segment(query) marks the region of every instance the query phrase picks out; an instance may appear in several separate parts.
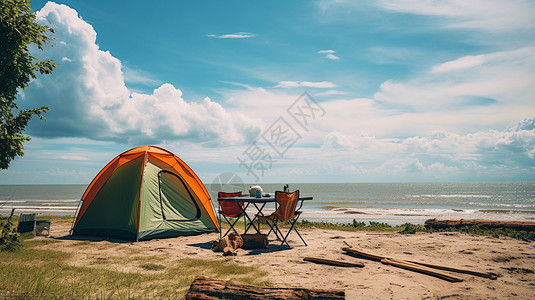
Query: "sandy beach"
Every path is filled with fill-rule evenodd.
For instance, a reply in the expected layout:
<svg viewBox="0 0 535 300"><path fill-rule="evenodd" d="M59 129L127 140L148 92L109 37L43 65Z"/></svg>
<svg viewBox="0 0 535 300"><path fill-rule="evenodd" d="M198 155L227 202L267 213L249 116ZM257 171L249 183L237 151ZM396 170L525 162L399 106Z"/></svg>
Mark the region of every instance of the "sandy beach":
<svg viewBox="0 0 535 300"><path fill-rule="evenodd" d="M309 246L304 246L296 235L289 236L292 249L280 250L275 246L262 250L238 250L236 256L231 256L230 261L243 265L258 266L269 275L264 278L278 287L331 288L345 290L347 299L532 299L535 292L535 243L502 237L476 236L459 233L421 233L406 235L396 233L354 232L313 229L301 229L301 233ZM210 250L210 243L220 236L216 233L130 243L97 240L82 247L72 245L81 241L66 238L70 225L52 223L50 237L36 237L43 240L53 238L61 242L41 246L44 248L74 253L71 264L98 267L108 267L125 272L131 271L131 265L100 265L92 263L95 259L106 259L134 252L147 256L162 255L162 264L172 265L184 257L214 260L228 260L229 258ZM345 246L344 241L356 248L384 256L494 273L501 275L495 280L464 274L448 273L463 278L462 282L453 283L437 278L349 255L340 249ZM322 265L304 261L303 257L317 257L352 262L364 262L364 268L351 268Z"/></svg>

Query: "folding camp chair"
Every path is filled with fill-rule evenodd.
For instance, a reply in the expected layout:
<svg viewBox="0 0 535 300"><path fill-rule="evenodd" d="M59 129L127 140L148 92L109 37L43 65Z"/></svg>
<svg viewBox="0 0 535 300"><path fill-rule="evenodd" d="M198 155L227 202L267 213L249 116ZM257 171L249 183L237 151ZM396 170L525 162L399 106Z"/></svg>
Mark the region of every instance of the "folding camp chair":
<svg viewBox="0 0 535 300"><path fill-rule="evenodd" d="M221 215L225 220L230 226L230 227L223 236L221 229L220 231L220 239L228 234L232 229L237 233L236 229L234 227L242 215L244 216L244 222L246 223L246 215L243 207L244 203L235 201L219 201L219 222L221 226ZM238 197L242 196L242 192L236 192L230 193L222 192L218 192L218 198L223 198Z"/></svg>
<svg viewBox="0 0 535 300"><path fill-rule="evenodd" d="M277 209L271 215L267 216L263 216L259 215L259 219L266 222L271 228L267 235L273 231L277 237L277 238L282 237L281 247L285 244L291 248L287 241L287 239L291 231L294 230L301 239L306 247L307 245L295 226L296 223L302 211L296 211L296 207L299 200L299 190L294 191L296 192L290 193L279 191L275 191L275 199L278 205ZM277 225L278 221L283 222L287 221L290 223L291 227L284 236Z"/></svg>

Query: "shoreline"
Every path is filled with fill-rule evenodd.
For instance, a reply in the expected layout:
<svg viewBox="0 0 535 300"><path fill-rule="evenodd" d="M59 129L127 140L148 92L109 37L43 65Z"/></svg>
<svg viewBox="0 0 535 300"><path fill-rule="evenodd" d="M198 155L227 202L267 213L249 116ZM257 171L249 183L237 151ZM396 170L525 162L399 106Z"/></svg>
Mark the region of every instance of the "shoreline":
<svg viewBox="0 0 535 300"><path fill-rule="evenodd" d="M313 196L314 201L307 201L302 209L301 220L335 223L350 223L354 221L379 222L394 225L400 225L405 223L422 224L428 219L486 219L510 221L535 221L535 182L490 182L485 183L324 183L320 184L300 183L290 183L291 189L300 189L304 195ZM16 214L36 212L40 215L74 215L86 185L29 185L21 186L1 185L0 190L0 216L9 216L12 208L16 208ZM247 191L248 185L243 184L239 186L230 185L206 184L206 188L211 193L214 210L218 207L216 199L217 191L238 189ZM267 184L261 185L268 194L282 188L281 184ZM266 206L265 214L271 212Z"/></svg>
<svg viewBox="0 0 535 300"><path fill-rule="evenodd" d="M300 220L334 223L352 223L353 220L360 221L385 223L396 226L406 223L410 223L422 226L427 219L450 219L457 220L464 219L468 220L473 219L483 219L509 221L535 221L535 211L531 210L481 210L473 211L450 209L443 210L431 209L410 209L388 208L368 208L348 209L314 210L304 208ZM77 207L68 206L13 206L9 205L0 206L0 216L6 217L10 215L13 208L15 208L15 215L19 215L22 213L35 213L39 216L70 216L74 218ZM264 213L270 213L270 209L266 209Z"/></svg>

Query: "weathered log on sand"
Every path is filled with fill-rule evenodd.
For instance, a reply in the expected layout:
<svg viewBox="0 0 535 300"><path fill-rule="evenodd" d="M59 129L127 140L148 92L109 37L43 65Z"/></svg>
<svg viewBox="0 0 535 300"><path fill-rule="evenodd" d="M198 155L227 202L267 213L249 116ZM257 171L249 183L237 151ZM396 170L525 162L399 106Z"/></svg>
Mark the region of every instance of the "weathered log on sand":
<svg viewBox="0 0 535 300"><path fill-rule="evenodd" d="M494 273L488 272L482 272L466 269L457 268L453 267L443 266L421 262L407 260L407 262L416 264L431 268L460 273L468 274L477 276L490 279L493 280L497 279L498 275Z"/></svg>
<svg viewBox="0 0 535 300"><path fill-rule="evenodd" d="M355 254L359 256L365 257L369 259L380 261L383 259L387 258L389 257L383 256L382 256L366 252L363 251L355 248L347 247L345 247L341 250Z"/></svg>
<svg viewBox="0 0 535 300"><path fill-rule="evenodd" d="M242 248L245 249L263 249L267 248L269 244L267 235L265 234L243 234L241 236L243 240L243 244Z"/></svg>
<svg viewBox="0 0 535 300"><path fill-rule="evenodd" d="M345 247L341 250L360 256L365 257L372 260L381 261L381 263L398 267L409 270L414 271L425 274L440 278L446 280L450 282L459 282L463 279L454 276L433 270L433 269L405 261L401 260L398 260L384 256L374 254L353 248Z"/></svg>
<svg viewBox="0 0 535 300"><path fill-rule="evenodd" d="M409 270L433 276L451 282L462 282L463 280L462 278L454 276L441 272L437 271L433 269L416 264L405 261L400 260L388 259L384 259L380 261L384 264L390 265Z"/></svg>
<svg viewBox="0 0 535 300"><path fill-rule="evenodd" d="M231 232L231 233L220 239L212 242L211 249L215 252L223 252L224 256L232 255L236 255L236 249L243 247L243 240L240 235L235 232Z"/></svg>
<svg viewBox="0 0 535 300"><path fill-rule="evenodd" d="M476 270L463 269L454 267L444 266L433 264L416 261L408 260L402 260L406 262L419 265L431 268L467 274L473 275L494 280L499 276L494 273L484 272L474 271ZM365 251L350 247L343 247L342 250L350 253L356 255L370 259L374 260L379 261L386 259L397 261L403 261L398 259L397 259L379 255L366 252Z"/></svg>
<svg viewBox="0 0 535 300"><path fill-rule="evenodd" d="M458 228L466 226L474 225L482 227L493 228L506 228L520 230L535 231L535 222L519 221L509 221L487 220L483 219L463 220L465 219L457 220L445 220L429 219L425 221L425 227L429 229L430 228L447 228L451 227Z"/></svg>
<svg viewBox="0 0 535 300"><path fill-rule="evenodd" d="M363 268L365 264L361 263L354 263L342 261L333 260L321 258L311 257L306 257L302 260L316 263L345 267L358 267Z"/></svg>
<svg viewBox="0 0 535 300"><path fill-rule="evenodd" d="M185 299L201 299L205 300L212 299L257 299L259 300L266 299L345 299L345 290L325 289L286 288L263 287L247 284L203 277L197 277L191 285L186 295Z"/></svg>

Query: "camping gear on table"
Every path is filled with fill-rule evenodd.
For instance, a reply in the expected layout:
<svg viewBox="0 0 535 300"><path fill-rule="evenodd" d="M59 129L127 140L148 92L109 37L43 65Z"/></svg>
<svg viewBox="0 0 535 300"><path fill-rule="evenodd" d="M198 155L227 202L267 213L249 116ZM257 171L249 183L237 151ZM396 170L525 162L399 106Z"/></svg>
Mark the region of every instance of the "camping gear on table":
<svg viewBox="0 0 535 300"><path fill-rule="evenodd" d="M185 235L193 235L208 232L218 231L219 227L214 213L209 194L202 182L189 166L174 154L162 148L151 146L141 146L127 151L119 155L106 165L96 176L86 190L81 199L81 205L77 214L71 231L73 235L98 236L137 241Z"/></svg>
<svg viewBox="0 0 535 300"><path fill-rule="evenodd" d="M261 197L263 190L259 185L254 185L249 188L250 197L254 197L261 198ZM260 196L257 195L261 194L260 195Z"/></svg>
<svg viewBox="0 0 535 300"><path fill-rule="evenodd" d="M283 191L287 193L289 192L289 186L287 183L285 186L284 184Z"/></svg>

